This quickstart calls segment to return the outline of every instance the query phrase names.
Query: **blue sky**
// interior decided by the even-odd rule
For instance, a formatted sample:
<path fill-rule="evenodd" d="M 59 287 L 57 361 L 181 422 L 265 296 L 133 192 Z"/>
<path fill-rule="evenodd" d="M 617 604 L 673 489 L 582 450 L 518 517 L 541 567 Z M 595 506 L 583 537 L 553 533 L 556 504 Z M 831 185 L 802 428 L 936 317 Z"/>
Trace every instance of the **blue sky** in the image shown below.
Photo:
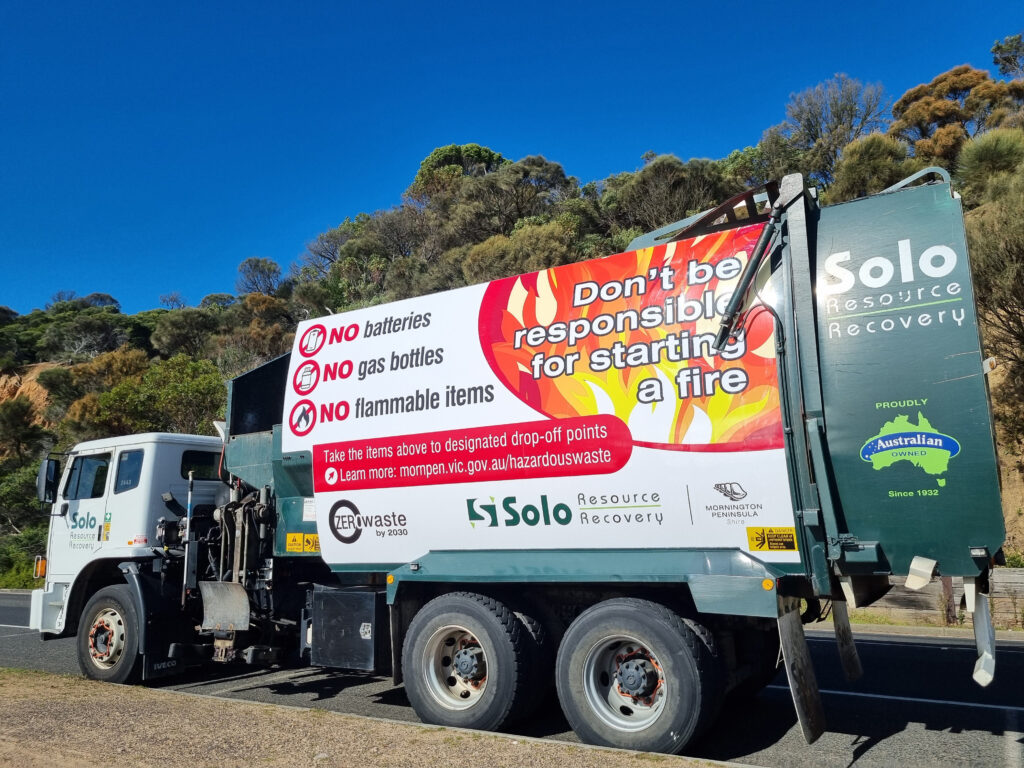
<path fill-rule="evenodd" d="M 80 3 L 0 0 L 0 303 L 23 313 L 44 305 L 57 290 L 110 293 L 131 313 L 159 306 L 159 295 L 179 291 L 191 305 L 212 292 L 233 292 L 239 262 L 250 256 L 273 258 L 286 270 L 315 236 L 350 216 L 396 205 L 429 151 L 444 144 L 478 142 L 514 159 L 541 153 L 584 182 L 638 167 L 646 150 L 692 157 L 723 157 L 731 150 L 756 143 L 764 129 L 783 120 L 788 96 L 842 71 L 865 82 L 881 82 L 892 97 L 961 63 L 990 69 L 992 41 L 1024 30 L 1020 1 L 971 4 L 941 0 L 916 7 L 867 1 L 833 12 L 833 3 L 723 4 L 574 2 L 460 3 L 272 3 L 266 2 Z"/>

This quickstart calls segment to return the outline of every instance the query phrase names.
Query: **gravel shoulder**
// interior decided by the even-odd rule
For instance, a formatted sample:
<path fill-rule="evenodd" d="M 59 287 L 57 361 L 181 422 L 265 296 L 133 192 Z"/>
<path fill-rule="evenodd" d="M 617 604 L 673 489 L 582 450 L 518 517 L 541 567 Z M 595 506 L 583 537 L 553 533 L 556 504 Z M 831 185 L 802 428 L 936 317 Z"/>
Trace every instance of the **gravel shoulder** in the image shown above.
<path fill-rule="evenodd" d="M 0 764 L 36 768 L 63 766 L 137 766 L 159 768 L 218 766 L 356 766 L 363 768 L 438 768 L 445 766 L 492 768 L 579 768 L 584 765 L 605 768 L 641 768 L 653 765 L 680 768 L 726 764 L 644 753 L 602 749 L 496 734 L 407 724 L 328 712 L 220 699 L 166 691 L 93 682 L 81 678 L 0 668 L 0 698 L 5 704 L 0 720 Z"/>

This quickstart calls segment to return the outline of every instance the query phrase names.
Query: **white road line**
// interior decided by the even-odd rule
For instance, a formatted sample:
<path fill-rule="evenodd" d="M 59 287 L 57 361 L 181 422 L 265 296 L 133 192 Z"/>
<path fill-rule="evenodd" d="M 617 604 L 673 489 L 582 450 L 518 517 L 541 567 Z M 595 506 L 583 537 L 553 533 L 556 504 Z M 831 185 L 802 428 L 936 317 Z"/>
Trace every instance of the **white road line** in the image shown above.
<path fill-rule="evenodd" d="M 960 701 L 897 696 L 838 690 L 820 689 L 821 694 L 896 701 L 934 705 L 955 706 L 1018 713 L 1024 713 L 1024 707 L 966 702 Z M 776 685 L 770 685 L 766 688 L 786 691 L 790 690 L 788 686 Z"/>
<path fill-rule="evenodd" d="M 26 625 L 16 625 L 4 624 L 0 624 L 0 628 L 17 628 L 21 629 L 22 628 L 27 629 L 31 628 Z"/>
<path fill-rule="evenodd" d="M 27 631 L 23 632 L 8 634 L 0 635 L 0 638 L 7 638 L 19 636 L 23 636 L 30 633 L 34 631 L 26 629 Z"/>

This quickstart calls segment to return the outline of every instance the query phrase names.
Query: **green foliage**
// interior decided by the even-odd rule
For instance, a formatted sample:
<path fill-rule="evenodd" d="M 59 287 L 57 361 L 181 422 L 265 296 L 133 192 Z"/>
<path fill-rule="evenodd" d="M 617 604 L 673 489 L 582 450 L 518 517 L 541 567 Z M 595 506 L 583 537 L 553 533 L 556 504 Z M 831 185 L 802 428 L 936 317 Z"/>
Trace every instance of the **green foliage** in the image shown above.
<path fill-rule="evenodd" d="M 650 231 L 706 209 L 740 191 L 743 187 L 735 178 L 726 173 L 722 163 L 701 159 L 694 159 L 685 163 L 671 155 L 660 155 L 651 160 L 636 173 L 621 174 L 606 180 L 606 190 L 602 202 L 615 225 L 620 228 L 637 228 L 643 231 Z"/>
<path fill-rule="evenodd" d="M 507 162 L 501 155 L 486 147 L 473 143 L 462 145 L 453 144 L 435 149 L 422 162 L 409 191 L 413 195 L 431 196 L 444 193 L 451 194 L 456 191 L 464 176 L 479 177 L 495 171 Z"/>
<path fill-rule="evenodd" d="M 155 348 L 167 356 L 182 353 L 195 357 L 201 355 L 208 340 L 218 328 L 217 319 L 211 311 L 204 309 L 185 308 L 171 311 L 158 319 L 150 340 Z"/>
<path fill-rule="evenodd" d="M 1024 164 L 1024 129 L 996 129 L 966 142 L 960 156 L 957 173 L 958 179 L 963 189 L 965 202 L 970 208 L 1002 197 L 1011 178 Z"/>
<path fill-rule="evenodd" d="M 17 589 L 36 588 L 42 586 L 42 581 L 33 579 L 34 560 L 35 556 L 45 554 L 46 549 L 47 527 L 46 523 L 38 523 L 16 534 L 0 535 L 0 589 Z"/>
<path fill-rule="evenodd" d="M 39 519 L 39 504 L 36 498 L 35 482 L 37 467 L 34 463 L 24 462 L 20 464 L 16 460 L 8 459 L 0 463 L 0 534 L 18 533 Z"/>
<path fill-rule="evenodd" d="M 572 261 L 571 233 L 556 221 L 544 224 L 528 224 L 515 230 L 509 237 L 498 233 L 484 242 L 471 248 L 463 263 L 463 273 L 469 284 L 493 280 L 509 275 L 545 269 Z"/>
<path fill-rule="evenodd" d="M 239 294 L 260 293 L 267 295 L 274 295 L 282 285 L 282 278 L 280 266 L 271 259 L 251 257 L 244 260 L 238 267 L 239 276 L 235 286 Z"/>
<path fill-rule="evenodd" d="M 32 454 L 40 448 L 49 435 L 35 420 L 34 409 L 31 402 L 24 396 L 17 397 L 0 403 L 0 444 L 11 453 L 17 462 L 17 466 L 21 466 Z"/>
<path fill-rule="evenodd" d="M 226 401 L 226 387 L 216 367 L 208 360 L 195 361 L 185 355 L 176 355 L 168 360 L 155 363 L 145 371 L 139 379 L 130 378 L 124 380 L 110 390 L 97 395 L 94 422 L 96 426 L 104 427 L 107 434 L 127 434 L 152 431 L 194 434 L 214 434 L 212 421 L 221 415 Z"/>
<path fill-rule="evenodd" d="M 1024 568 L 1024 554 L 1018 551 L 1007 549 L 1009 550 L 1004 550 L 1005 562 L 1005 566 L 1011 568 Z"/>
<path fill-rule="evenodd" d="M 882 128 L 884 113 L 889 107 L 881 84 L 865 84 L 844 74 L 837 74 L 833 78 L 792 96 L 786 108 L 787 120 L 782 127 L 782 133 L 799 154 L 802 170 L 815 180 L 827 186 L 832 182 L 836 166 L 844 147 L 856 140 Z"/>
<path fill-rule="evenodd" d="M 993 61 L 1002 75 L 1015 79 L 1024 77 L 1024 40 L 1020 34 L 1003 37 L 1003 41 L 996 41 L 991 50 Z"/>
<path fill-rule="evenodd" d="M 875 133 L 850 143 L 844 148 L 842 157 L 836 167 L 834 181 L 827 193 L 827 202 L 832 203 L 855 199 L 880 192 L 916 171 L 924 163 L 909 157 L 907 145 L 898 139 Z"/>
<path fill-rule="evenodd" d="M 974 285 L 981 316 L 984 322 L 986 347 L 1005 367 L 1006 372 L 1002 383 L 995 389 L 994 410 L 1006 448 L 1018 454 L 1024 447 L 1024 350 L 1024 218 L 1020 215 L 1024 207 L 1024 167 L 1019 166 L 1000 187 L 1000 193 L 994 197 L 990 188 L 990 200 L 966 215 L 967 232 L 972 258 Z"/>

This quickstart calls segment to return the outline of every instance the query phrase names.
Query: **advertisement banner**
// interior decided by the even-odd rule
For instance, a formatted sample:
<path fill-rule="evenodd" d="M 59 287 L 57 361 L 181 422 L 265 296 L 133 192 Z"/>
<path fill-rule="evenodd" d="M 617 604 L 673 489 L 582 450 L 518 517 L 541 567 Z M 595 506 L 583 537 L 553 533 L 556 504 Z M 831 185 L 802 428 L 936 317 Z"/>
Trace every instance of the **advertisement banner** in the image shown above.
<path fill-rule="evenodd" d="M 401 563 L 438 549 L 739 548 L 772 562 L 798 560 L 783 446 L 772 320 L 769 311 L 750 311 L 744 328 L 719 354 L 710 347 L 731 292 L 762 229 L 752 226 L 301 323 L 296 334 L 282 424 L 284 452 L 312 452 L 319 547 L 327 563 Z"/>

